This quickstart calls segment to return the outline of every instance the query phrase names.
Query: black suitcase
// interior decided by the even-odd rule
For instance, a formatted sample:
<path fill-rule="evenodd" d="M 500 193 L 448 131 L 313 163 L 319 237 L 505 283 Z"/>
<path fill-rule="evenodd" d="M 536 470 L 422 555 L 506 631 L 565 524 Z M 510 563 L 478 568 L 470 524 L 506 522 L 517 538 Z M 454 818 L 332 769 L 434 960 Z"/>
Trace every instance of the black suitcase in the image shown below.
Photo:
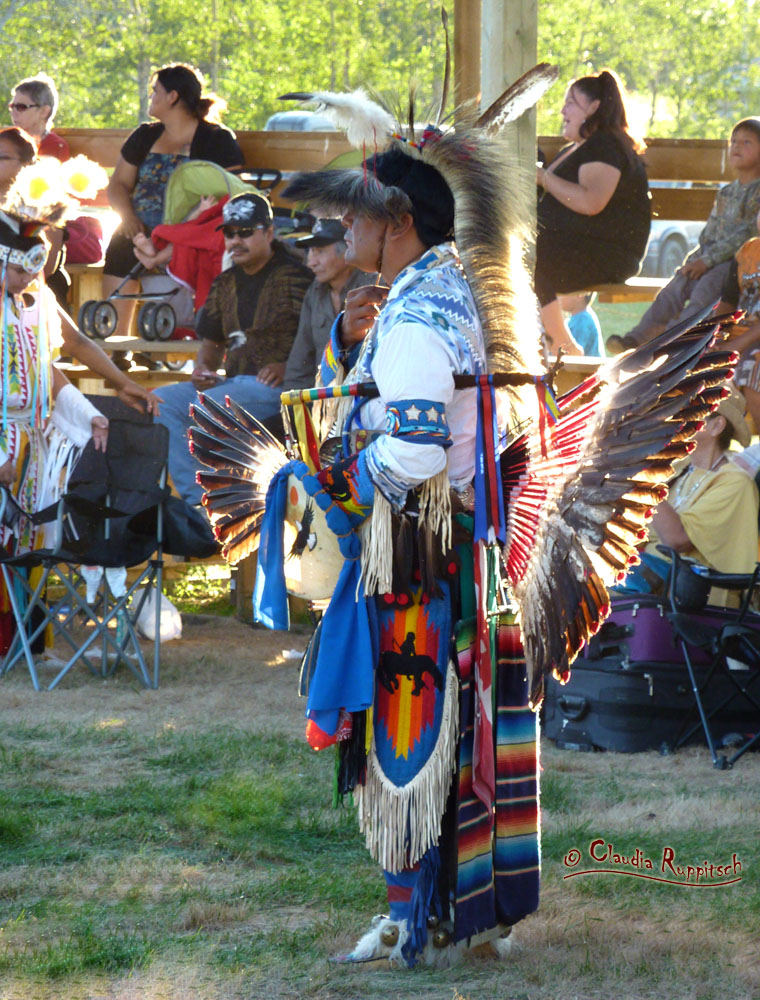
<path fill-rule="evenodd" d="M 570 681 L 564 686 L 552 679 L 548 679 L 543 709 L 543 733 L 561 748 L 584 750 L 602 749 L 623 752 L 671 749 L 691 730 L 688 743 L 705 743 L 686 666 L 656 661 L 629 663 L 624 667 L 618 657 L 591 660 L 579 658 L 572 666 Z M 733 735 L 757 732 L 760 728 L 760 712 L 745 698 L 740 696 L 711 719 L 713 737 L 717 743 L 730 742 Z M 703 700 L 706 713 L 737 692 L 729 678 L 718 673 L 711 679 Z M 696 667 L 697 682 L 701 685 L 705 681 L 707 666 Z"/>

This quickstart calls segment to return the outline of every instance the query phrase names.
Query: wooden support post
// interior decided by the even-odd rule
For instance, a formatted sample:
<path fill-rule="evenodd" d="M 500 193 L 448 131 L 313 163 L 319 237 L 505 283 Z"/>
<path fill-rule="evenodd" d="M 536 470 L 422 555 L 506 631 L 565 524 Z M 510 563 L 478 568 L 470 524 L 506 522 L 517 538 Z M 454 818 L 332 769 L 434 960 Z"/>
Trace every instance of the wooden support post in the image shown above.
<path fill-rule="evenodd" d="M 481 35 L 480 27 L 481 13 L 481 0 L 455 0 L 454 15 L 454 85 L 455 103 L 457 107 L 470 103 L 479 109 L 481 92 Z"/>
<path fill-rule="evenodd" d="M 235 600 L 236 606 L 236 617 L 240 620 L 250 624 L 253 620 L 252 599 L 256 576 L 257 554 L 253 553 L 237 564 L 235 580 L 236 584 Z"/>
<path fill-rule="evenodd" d="M 488 107 L 507 87 L 537 62 L 537 0 L 482 0 L 481 48 L 482 52 L 482 108 Z M 512 128 L 521 165 L 528 171 L 535 170 L 536 154 L 536 120 L 534 111 L 523 116 Z"/>

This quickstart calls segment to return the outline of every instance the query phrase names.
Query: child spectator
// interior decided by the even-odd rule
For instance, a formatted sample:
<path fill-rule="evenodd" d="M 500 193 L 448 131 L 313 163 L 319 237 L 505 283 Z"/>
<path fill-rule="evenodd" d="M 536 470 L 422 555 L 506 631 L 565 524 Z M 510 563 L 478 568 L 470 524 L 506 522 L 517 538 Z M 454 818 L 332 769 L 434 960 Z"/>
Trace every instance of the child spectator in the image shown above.
<path fill-rule="evenodd" d="M 731 259 L 743 243 L 754 233 L 756 217 L 760 208 L 760 118 L 745 118 L 733 128 L 729 146 L 729 160 L 737 178 L 718 191 L 712 211 L 700 236 L 698 247 L 690 254 L 671 280 L 659 293 L 636 326 L 622 337 L 614 336 L 607 340 L 607 349 L 612 354 L 646 343 L 665 330 L 669 324 L 694 314 L 702 308 L 718 300 L 729 271 Z"/>
<path fill-rule="evenodd" d="M 581 350 L 581 354 L 588 357 L 605 357 L 605 351 L 599 318 L 591 306 L 596 296 L 595 292 L 558 295 L 561 308 L 565 314 L 569 314 L 567 321 L 570 334 Z"/>

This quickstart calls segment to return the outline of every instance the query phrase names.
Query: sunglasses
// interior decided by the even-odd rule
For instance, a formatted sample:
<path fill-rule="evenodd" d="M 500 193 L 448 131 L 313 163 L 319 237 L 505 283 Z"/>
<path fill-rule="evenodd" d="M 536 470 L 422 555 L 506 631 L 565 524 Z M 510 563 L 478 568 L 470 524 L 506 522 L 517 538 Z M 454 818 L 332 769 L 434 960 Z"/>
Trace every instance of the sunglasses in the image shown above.
<path fill-rule="evenodd" d="M 38 104 L 29 104 L 17 102 L 12 102 L 8 104 L 9 110 L 13 110 L 22 112 L 27 110 L 31 108 L 38 108 L 41 106 Z"/>
<path fill-rule="evenodd" d="M 223 236 L 229 240 L 237 236 L 242 239 L 249 239 L 258 230 L 267 228 L 261 224 L 253 227 L 239 227 L 231 225 L 224 225 L 221 229 Z"/>

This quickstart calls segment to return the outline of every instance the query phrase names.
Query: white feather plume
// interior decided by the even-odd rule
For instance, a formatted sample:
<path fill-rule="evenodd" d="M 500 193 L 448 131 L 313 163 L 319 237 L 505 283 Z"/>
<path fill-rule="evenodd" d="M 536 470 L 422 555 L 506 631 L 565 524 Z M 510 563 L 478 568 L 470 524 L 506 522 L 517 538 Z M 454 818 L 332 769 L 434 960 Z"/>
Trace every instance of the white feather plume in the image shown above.
<path fill-rule="evenodd" d="M 339 93 L 324 91 L 283 95 L 283 99 L 299 99 L 303 103 L 318 102 L 318 112 L 323 113 L 339 128 L 346 130 L 348 140 L 356 147 L 384 148 L 397 129 L 393 116 L 384 108 L 370 99 L 365 91 L 360 88 L 350 93 Z"/>

